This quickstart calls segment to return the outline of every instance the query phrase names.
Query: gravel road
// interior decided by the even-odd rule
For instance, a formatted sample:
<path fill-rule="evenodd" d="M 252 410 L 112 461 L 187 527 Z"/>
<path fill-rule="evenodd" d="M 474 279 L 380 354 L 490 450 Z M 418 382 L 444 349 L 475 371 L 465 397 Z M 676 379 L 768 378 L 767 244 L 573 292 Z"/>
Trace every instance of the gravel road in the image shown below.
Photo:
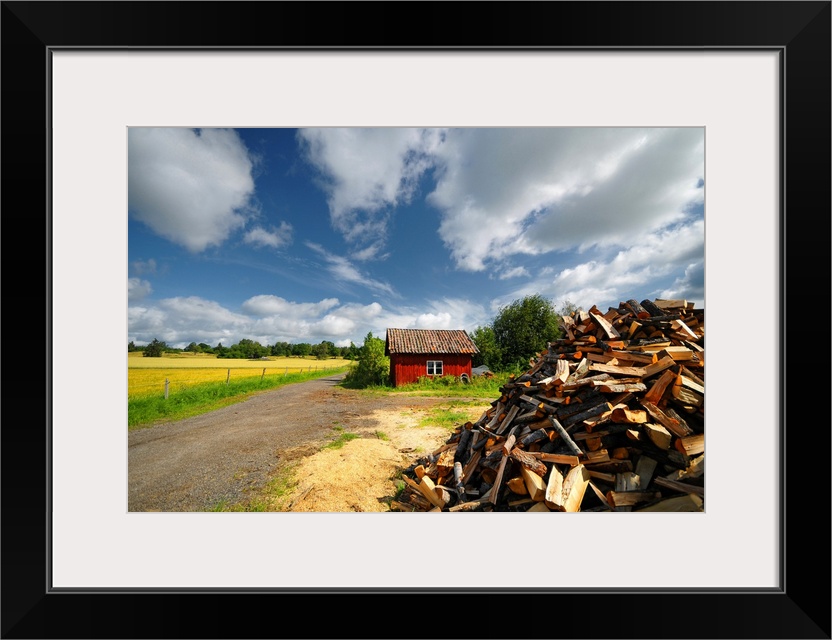
<path fill-rule="evenodd" d="M 334 425 L 348 427 L 377 409 L 395 408 L 399 406 L 429 406 L 436 403 L 436 399 L 396 395 L 372 396 L 340 387 L 342 374 L 290 385 L 254 396 L 243 402 L 195 417 L 130 432 L 128 438 L 128 511 L 198 512 L 210 510 L 220 503 L 233 504 L 245 498 L 247 493 L 263 487 L 276 466 L 282 462 L 313 454 L 332 438 Z"/>

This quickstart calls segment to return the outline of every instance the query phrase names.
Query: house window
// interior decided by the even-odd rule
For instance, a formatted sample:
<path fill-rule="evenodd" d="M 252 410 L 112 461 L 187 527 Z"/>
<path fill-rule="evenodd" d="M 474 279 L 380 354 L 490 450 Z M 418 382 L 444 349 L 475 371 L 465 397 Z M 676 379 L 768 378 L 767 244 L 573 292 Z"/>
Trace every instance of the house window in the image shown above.
<path fill-rule="evenodd" d="M 427 375 L 443 376 L 443 365 L 442 361 L 435 361 L 427 360 Z"/>

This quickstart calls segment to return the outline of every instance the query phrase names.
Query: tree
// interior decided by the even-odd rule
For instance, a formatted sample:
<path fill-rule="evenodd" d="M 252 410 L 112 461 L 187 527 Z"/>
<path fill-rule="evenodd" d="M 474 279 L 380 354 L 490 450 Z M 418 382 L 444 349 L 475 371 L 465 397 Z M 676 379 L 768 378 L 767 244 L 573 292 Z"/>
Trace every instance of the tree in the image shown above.
<path fill-rule="evenodd" d="M 292 352 L 292 346 L 287 342 L 276 342 L 271 348 L 271 355 L 276 356 L 290 356 Z"/>
<path fill-rule="evenodd" d="M 478 326 L 471 335 L 471 339 L 480 351 L 472 356 L 472 364 L 474 367 L 482 365 L 486 365 L 492 370 L 498 370 L 502 368 L 502 356 L 501 351 L 497 343 L 493 328 L 490 326 Z"/>
<path fill-rule="evenodd" d="M 161 357 L 167 348 L 166 343 L 158 340 L 154 338 L 151 343 L 146 346 L 143 352 L 143 357 Z"/>
<path fill-rule="evenodd" d="M 363 346 L 359 349 L 358 362 L 355 368 L 350 370 L 345 377 L 344 386 L 361 388 L 384 385 L 388 381 L 390 368 L 389 358 L 384 354 L 385 340 L 374 337 L 370 331 L 365 338 Z"/>
<path fill-rule="evenodd" d="M 561 307 L 558 313 L 562 316 L 570 316 L 581 309 L 578 306 L 567 299 L 563 302 Z"/>
<path fill-rule="evenodd" d="M 309 343 L 297 343 L 292 346 L 292 355 L 296 355 L 302 357 L 310 355 L 313 346 Z"/>
<path fill-rule="evenodd" d="M 184 349 L 184 351 L 189 352 L 199 353 L 201 351 L 199 347 L 195 342 L 190 342 Z"/>
<path fill-rule="evenodd" d="M 516 367 L 527 368 L 530 359 L 547 348 L 547 342 L 560 338 L 560 316 L 555 310 L 551 301 L 544 298 L 537 293 L 515 301 L 500 310 L 491 325 L 496 344 L 500 351 L 502 368 L 507 369 Z"/>

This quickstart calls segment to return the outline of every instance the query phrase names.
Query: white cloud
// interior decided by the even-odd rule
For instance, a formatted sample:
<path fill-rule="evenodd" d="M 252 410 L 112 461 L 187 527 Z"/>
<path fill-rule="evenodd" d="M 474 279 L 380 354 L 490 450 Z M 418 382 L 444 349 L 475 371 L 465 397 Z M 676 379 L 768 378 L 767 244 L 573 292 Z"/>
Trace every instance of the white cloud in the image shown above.
<path fill-rule="evenodd" d="M 132 271 L 138 276 L 149 274 L 155 274 L 157 271 L 157 262 L 152 258 L 145 261 L 138 260 L 131 263 Z"/>
<path fill-rule="evenodd" d="M 392 296 L 398 295 L 390 284 L 370 277 L 359 270 L 347 258 L 330 253 L 316 243 L 307 242 L 306 245 L 320 255 L 328 264 L 328 269 L 337 282 L 359 285 L 377 293 Z"/>
<path fill-rule="evenodd" d="M 336 307 L 339 303 L 338 298 L 328 298 L 315 303 L 300 303 L 288 301 L 281 297 L 270 295 L 259 295 L 248 299 L 242 305 L 242 310 L 248 314 L 260 317 L 272 316 L 293 319 L 305 318 L 317 315 Z"/>
<path fill-rule="evenodd" d="M 527 269 L 523 266 L 520 266 L 500 271 L 498 277 L 500 280 L 504 280 L 519 277 L 526 277 L 530 275 Z"/>
<path fill-rule="evenodd" d="M 669 297 L 658 288 L 657 284 L 684 270 L 691 275 L 686 281 L 678 280 L 672 290 L 678 292 L 671 297 L 701 299 L 705 279 L 700 271 L 704 253 L 704 222 L 700 219 L 686 225 L 664 230 L 658 233 L 640 235 L 637 245 L 613 254 L 607 259 L 599 258 L 550 272 L 535 279 L 505 295 L 494 300 L 494 310 L 524 296 L 538 293 L 553 300 L 557 309 L 567 301 L 578 306 L 588 308 L 595 304 L 604 311 L 606 306 L 615 306 L 633 296 L 633 291 L 653 287 L 651 297 Z"/>
<path fill-rule="evenodd" d="M 231 233 L 244 225 L 249 214 L 250 200 L 254 192 L 253 161 L 236 132 L 227 129 L 145 128 L 128 129 L 128 181 L 130 213 L 160 236 L 183 246 L 191 252 L 199 252 L 225 241 Z"/>
<path fill-rule="evenodd" d="M 138 301 L 143 299 L 152 293 L 152 289 L 151 285 L 148 281 L 137 278 L 128 278 L 128 301 Z"/>
<path fill-rule="evenodd" d="M 432 166 L 431 154 L 441 141 L 443 133 L 440 129 L 396 128 L 323 128 L 298 130 L 298 139 L 307 160 L 314 165 L 321 174 L 323 186 L 327 194 L 332 226 L 350 242 L 362 245 L 372 245 L 385 240 L 391 208 L 410 201 L 424 172 Z"/>
<path fill-rule="evenodd" d="M 689 205 L 702 202 L 702 191 L 696 185 L 704 176 L 704 129 L 553 128 L 454 129 L 447 131 L 443 143 L 434 149 L 438 164 L 437 186 L 427 199 L 443 213 L 439 232 L 459 268 L 474 271 L 485 270 L 486 263 L 518 254 L 536 254 L 578 247 L 584 249 L 594 245 L 630 244 L 635 236 L 683 220 Z"/>
<path fill-rule="evenodd" d="M 246 232 L 243 238 L 244 242 L 259 247 L 281 248 L 289 244 L 292 240 L 293 226 L 284 221 L 277 227 L 272 226 L 268 229 L 258 226 L 253 228 Z"/>

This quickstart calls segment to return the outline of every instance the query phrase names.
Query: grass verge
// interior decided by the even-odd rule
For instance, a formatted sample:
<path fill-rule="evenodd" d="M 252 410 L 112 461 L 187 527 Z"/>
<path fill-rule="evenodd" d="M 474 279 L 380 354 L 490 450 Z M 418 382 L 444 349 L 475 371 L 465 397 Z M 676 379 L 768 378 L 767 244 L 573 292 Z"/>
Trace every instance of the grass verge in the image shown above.
<path fill-rule="evenodd" d="M 132 397 L 128 398 L 128 430 L 150 427 L 160 423 L 178 420 L 213 411 L 223 407 L 243 401 L 255 394 L 287 385 L 319 378 L 345 372 L 346 368 L 318 371 L 291 373 L 284 376 L 261 379 L 256 377 L 241 379 L 237 381 L 209 383 L 191 386 L 171 395 L 165 399 L 163 394 L 156 394 Z"/>
<path fill-rule="evenodd" d="M 364 388 L 359 391 L 369 395 L 384 395 L 390 393 L 398 393 L 422 396 L 465 397 L 486 398 L 490 401 L 501 396 L 501 388 L 509 379 L 510 373 L 501 373 L 489 378 L 481 376 L 475 376 L 466 383 L 456 376 L 428 377 L 422 377 L 416 382 L 395 387 L 388 385 L 377 385 Z"/>

